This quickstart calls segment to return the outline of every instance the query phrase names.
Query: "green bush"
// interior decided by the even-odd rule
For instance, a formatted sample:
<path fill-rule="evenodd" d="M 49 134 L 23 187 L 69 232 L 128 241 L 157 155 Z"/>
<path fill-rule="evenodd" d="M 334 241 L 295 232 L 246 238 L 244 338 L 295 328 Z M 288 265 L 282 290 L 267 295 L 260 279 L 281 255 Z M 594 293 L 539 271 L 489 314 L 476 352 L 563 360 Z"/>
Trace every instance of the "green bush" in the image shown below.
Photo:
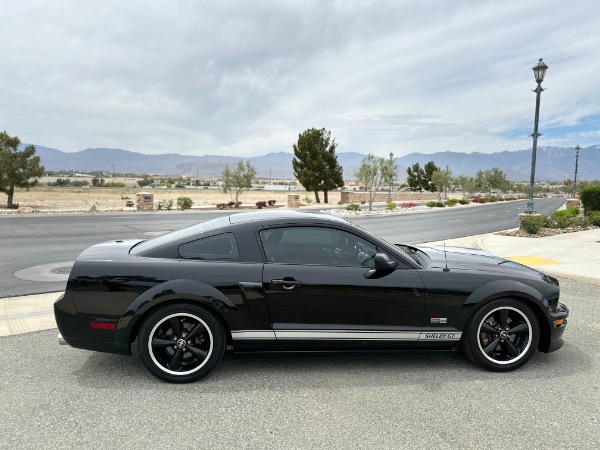
<path fill-rule="evenodd" d="M 357 204 L 351 203 L 345 208 L 349 211 L 358 211 L 360 208 L 361 207 Z"/>
<path fill-rule="evenodd" d="M 452 207 L 459 203 L 459 200 L 454 198 L 453 199 L 449 199 L 446 203 L 447 206 Z"/>
<path fill-rule="evenodd" d="M 177 206 L 180 210 L 184 210 L 189 209 L 192 207 L 193 203 L 192 199 L 188 197 L 181 197 L 177 198 Z"/>
<path fill-rule="evenodd" d="M 567 209 L 554 212 L 551 216 L 547 218 L 545 226 L 549 228 L 566 228 L 576 226 L 586 226 L 581 223 L 586 222 L 577 217 L 579 213 L 579 208 L 567 208 Z"/>
<path fill-rule="evenodd" d="M 172 210 L 173 206 L 173 200 L 162 200 L 158 202 L 157 207 L 158 210 Z"/>
<path fill-rule="evenodd" d="M 426 203 L 426 206 L 433 208 L 434 207 L 443 207 L 445 206 L 443 202 L 431 201 Z"/>
<path fill-rule="evenodd" d="M 470 204 L 470 200 L 466 199 L 459 199 L 458 202 L 459 204 L 464 205 Z"/>
<path fill-rule="evenodd" d="M 600 211 L 589 211 L 585 216 L 591 225 L 598 226 L 600 226 Z"/>
<path fill-rule="evenodd" d="M 600 185 L 583 189 L 580 194 L 580 198 L 586 213 L 589 211 L 600 211 Z"/>
<path fill-rule="evenodd" d="M 395 202 L 388 202 L 386 206 L 387 209 L 390 210 L 395 210 L 397 206 Z"/>
<path fill-rule="evenodd" d="M 542 215 L 525 215 L 521 217 L 520 224 L 520 228 L 529 234 L 537 234 L 540 229 L 546 224 L 547 218 Z"/>

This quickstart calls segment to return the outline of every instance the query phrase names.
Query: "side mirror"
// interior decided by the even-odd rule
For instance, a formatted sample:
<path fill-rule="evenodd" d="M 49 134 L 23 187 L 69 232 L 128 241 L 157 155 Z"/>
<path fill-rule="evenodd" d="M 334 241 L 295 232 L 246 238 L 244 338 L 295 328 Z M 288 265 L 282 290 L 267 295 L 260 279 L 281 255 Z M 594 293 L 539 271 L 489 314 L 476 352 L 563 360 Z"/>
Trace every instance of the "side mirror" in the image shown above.
<path fill-rule="evenodd" d="M 398 266 L 398 262 L 390 259 L 386 253 L 377 253 L 374 257 L 374 268 L 377 270 L 386 270 L 393 269 Z"/>

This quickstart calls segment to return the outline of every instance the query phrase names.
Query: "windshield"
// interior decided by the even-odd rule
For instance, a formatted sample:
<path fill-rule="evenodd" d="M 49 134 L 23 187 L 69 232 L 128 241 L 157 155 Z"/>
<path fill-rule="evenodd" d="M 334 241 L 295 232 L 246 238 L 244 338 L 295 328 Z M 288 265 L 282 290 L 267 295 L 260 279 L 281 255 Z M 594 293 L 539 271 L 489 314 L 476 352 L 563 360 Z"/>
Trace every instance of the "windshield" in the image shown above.
<path fill-rule="evenodd" d="M 179 230 L 168 233 L 142 242 L 134 246 L 131 250 L 131 254 L 137 254 L 163 245 L 181 239 L 197 235 L 209 231 L 230 225 L 229 216 L 214 219 Z"/>

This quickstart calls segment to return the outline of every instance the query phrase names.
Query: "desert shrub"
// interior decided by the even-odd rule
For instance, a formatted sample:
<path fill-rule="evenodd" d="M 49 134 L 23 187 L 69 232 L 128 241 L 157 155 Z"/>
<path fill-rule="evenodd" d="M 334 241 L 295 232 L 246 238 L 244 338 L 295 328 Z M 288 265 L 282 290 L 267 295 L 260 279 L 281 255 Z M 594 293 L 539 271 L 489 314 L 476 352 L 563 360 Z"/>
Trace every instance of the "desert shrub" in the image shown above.
<path fill-rule="evenodd" d="M 459 199 L 458 202 L 459 204 L 464 205 L 470 204 L 470 200 L 466 199 Z"/>
<path fill-rule="evenodd" d="M 359 211 L 360 207 L 358 204 L 352 203 L 345 208 L 349 211 Z"/>
<path fill-rule="evenodd" d="M 586 212 L 591 211 L 600 211 L 600 186 L 592 186 L 582 190 L 580 196 L 581 201 Z"/>
<path fill-rule="evenodd" d="M 520 222 L 520 228 L 529 234 L 537 234 L 540 229 L 545 226 L 547 219 L 544 215 L 522 215 Z"/>
<path fill-rule="evenodd" d="M 498 198 L 496 197 L 488 197 L 486 200 L 489 202 L 497 202 L 498 200 Z"/>
<path fill-rule="evenodd" d="M 600 211 L 589 211 L 585 216 L 588 221 L 589 221 L 590 225 L 599 226 L 600 226 Z"/>
<path fill-rule="evenodd" d="M 268 200 L 268 202 L 267 202 L 269 206 L 274 206 L 276 204 L 276 200 Z"/>
<path fill-rule="evenodd" d="M 557 211 L 552 214 L 548 217 L 546 221 L 545 226 L 549 228 L 566 228 L 574 226 L 584 226 L 582 221 L 577 217 L 579 210 L 578 208 L 568 208 L 568 209 Z"/>
<path fill-rule="evenodd" d="M 231 201 L 227 203 L 227 207 L 234 207 L 235 203 L 234 201 Z"/>
<path fill-rule="evenodd" d="M 411 202 L 403 202 L 405 203 L 401 203 L 400 206 L 402 208 L 409 208 L 416 207 L 417 205 L 417 203 Z"/>
<path fill-rule="evenodd" d="M 452 198 L 454 199 L 449 199 L 446 203 L 447 206 L 452 207 L 459 203 L 459 201 L 460 200 Z"/>
<path fill-rule="evenodd" d="M 172 210 L 173 206 L 173 200 L 162 200 L 158 202 L 157 207 L 158 210 Z"/>
<path fill-rule="evenodd" d="M 127 185 L 123 182 L 118 182 L 110 181 L 112 182 L 107 182 L 103 185 L 106 187 L 124 187 Z"/>
<path fill-rule="evenodd" d="M 310 197 L 306 196 L 303 200 L 308 206 L 313 201 Z"/>
<path fill-rule="evenodd" d="M 577 216 L 579 213 L 579 208 L 566 208 L 568 209 L 557 211 L 556 211 L 549 217 L 564 217 L 571 218 Z"/>
<path fill-rule="evenodd" d="M 261 209 L 267 206 L 267 202 L 265 201 L 257 201 L 255 205 L 256 205 L 258 209 Z"/>
<path fill-rule="evenodd" d="M 388 202 L 386 206 L 387 209 L 390 210 L 395 210 L 397 206 L 395 202 Z"/>
<path fill-rule="evenodd" d="M 177 198 L 177 206 L 180 210 L 184 210 L 189 209 L 192 207 L 193 203 L 192 199 L 188 197 L 181 197 Z"/>
<path fill-rule="evenodd" d="M 217 205 L 216 203 L 216 208 L 219 209 L 223 209 L 227 208 L 227 204 L 225 203 L 218 203 Z"/>
<path fill-rule="evenodd" d="M 85 180 L 74 180 L 70 182 L 71 186 L 78 187 L 88 186 L 90 184 L 89 181 Z"/>
<path fill-rule="evenodd" d="M 426 203 L 426 206 L 433 208 L 434 207 L 443 207 L 445 206 L 443 202 L 431 201 Z"/>

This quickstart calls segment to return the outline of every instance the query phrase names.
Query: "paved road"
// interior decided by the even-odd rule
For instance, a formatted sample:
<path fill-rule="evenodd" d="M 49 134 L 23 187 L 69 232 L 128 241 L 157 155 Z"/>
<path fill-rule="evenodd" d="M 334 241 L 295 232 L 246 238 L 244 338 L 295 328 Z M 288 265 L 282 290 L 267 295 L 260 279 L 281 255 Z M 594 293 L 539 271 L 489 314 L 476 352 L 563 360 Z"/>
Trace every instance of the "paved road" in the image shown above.
<path fill-rule="evenodd" d="M 0 217 L 0 296 L 11 296 L 64 290 L 64 281 L 45 281 L 34 277 L 37 281 L 16 278 L 13 274 L 22 269 L 37 265 L 72 261 L 86 248 L 96 243 L 117 238 L 149 238 L 154 233 L 174 230 L 229 213 L 220 211 L 202 212 L 130 214 L 62 215 L 50 216 L 46 215 L 6 216 Z M 392 242 L 417 243 L 485 233 L 518 226 L 518 215 L 525 207 L 525 201 L 489 204 L 464 208 L 451 208 L 382 217 L 356 217 L 351 219 L 358 224 Z M 539 213 L 549 214 L 564 204 L 564 199 L 540 199 L 535 202 Z"/>
<path fill-rule="evenodd" d="M 150 448 L 261 449 L 374 449 L 425 448 L 600 449 L 600 355 L 597 338 L 600 324 L 595 303 L 599 287 L 562 279 L 562 300 L 572 309 L 563 349 L 551 354 L 537 354 L 522 370 L 503 374 L 484 372 L 454 353 L 404 353 L 386 357 L 256 357 L 232 360 L 230 356 L 204 381 L 190 385 L 170 385 L 157 381 L 144 370 L 137 358 L 95 353 L 57 345 L 54 330 L 0 338 L 0 449 L 109 448 L 137 449 Z"/>
<path fill-rule="evenodd" d="M 518 227 L 518 216 L 525 209 L 526 201 L 517 201 L 513 202 L 504 202 L 481 205 L 465 208 L 441 208 L 408 215 L 380 217 L 366 216 L 353 219 L 357 224 L 393 243 L 402 243 L 413 244 L 487 233 Z M 556 198 L 554 199 L 542 199 L 536 200 L 536 209 L 538 213 L 548 215 L 555 211 L 565 203 L 564 199 Z"/>

